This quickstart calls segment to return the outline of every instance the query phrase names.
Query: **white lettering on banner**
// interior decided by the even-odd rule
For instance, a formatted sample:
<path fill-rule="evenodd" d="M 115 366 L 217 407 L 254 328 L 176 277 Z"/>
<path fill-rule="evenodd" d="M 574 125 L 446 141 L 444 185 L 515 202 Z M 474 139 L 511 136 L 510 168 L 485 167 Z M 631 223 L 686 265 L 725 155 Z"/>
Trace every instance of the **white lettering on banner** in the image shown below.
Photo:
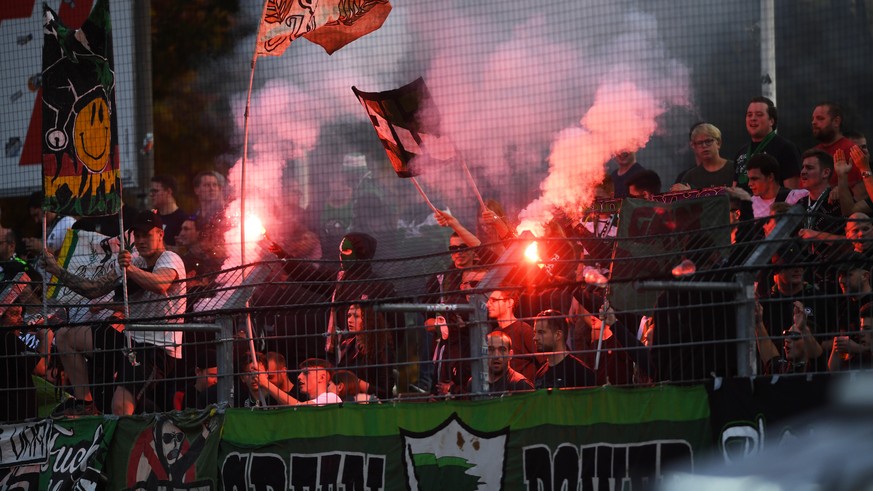
<path fill-rule="evenodd" d="M 763 416 L 758 416 L 755 422 L 743 421 L 729 425 L 722 431 L 719 444 L 725 463 L 729 464 L 745 460 L 763 453 L 765 445 L 765 421 Z M 792 428 L 786 427 L 780 431 L 778 437 L 773 439 L 771 446 L 774 442 L 777 449 L 790 448 L 798 438 L 798 434 L 811 434 L 815 431 L 813 427 Z"/>
<path fill-rule="evenodd" d="M 376 491 L 384 489 L 386 456 L 352 452 L 333 452 L 313 454 L 289 454 L 290 472 L 285 460 L 280 455 L 272 453 L 244 453 L 232 452 L 225 457 L 220 469 L 220 478 L 225 491 L 269 490 L 278 491 L 283 490 L 350 489 Z"/>
<path fill-rule="evenodd" d="M 541 444 L 523 447 L 523 483 L 526 490 L 552 489 L 591 490 L 615 490 L 632 491 L 636 489 L 650 489 L 653 484 L 661 482 L 664 476 L 662 467 L 668 463 L 673 468 L 680 468 L 689 472 L 693 471 L 693 451 L 690 443 L 684 440 L 655 440 L 646 442 L 622 444 L 601 443 L 589 445 L 578 445 L 570 443 L 559 444 L 553 451 L 549 446 Z"/>
<path fill-rule="evenodd" d="M 6 467 L 37 463 L 43 463 L 47 461 L 50 447 L 49 442 L 49 434 L 52 425 L 50 420 L 43 420 L 37 422 L 8 425 L 0 425 L 0 467 Z"/>

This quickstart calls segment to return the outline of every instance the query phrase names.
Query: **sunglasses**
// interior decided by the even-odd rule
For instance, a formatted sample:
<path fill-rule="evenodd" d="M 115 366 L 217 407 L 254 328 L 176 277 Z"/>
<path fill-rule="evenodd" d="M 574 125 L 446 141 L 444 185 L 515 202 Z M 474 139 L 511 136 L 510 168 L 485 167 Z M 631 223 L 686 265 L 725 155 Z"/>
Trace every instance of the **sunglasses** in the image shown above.
<path fill-rule="evenodd" d="M 792 341 L 798 341 L 802 339 L 802 334 L 796 331 L 786 330 L 781 334 L 785 337 L 791 340 Z"/>
<path fill-rule="evenodd" d="M 162 438 L 164 444 L 169 444 L 174 441 L 177 443 L 181 443 L 184 438 L 184 434 L 180 432 L 174 433 L 164 433 Z"/>
<path fill-rule="evenodd" d="M 469 281 L 466 281 L 461 283 L 462 288 L 463 287 L 465 286 L 471 289 L 476 288 L 479 284 L 479 280 L 473 280 Z"/>
<path fill-rule="evenodd" d="M 451 252 L 460 252 L 465 251 L 469 249 L 469 246 L 465 245 L 450 245 L 447 249 Z"/>

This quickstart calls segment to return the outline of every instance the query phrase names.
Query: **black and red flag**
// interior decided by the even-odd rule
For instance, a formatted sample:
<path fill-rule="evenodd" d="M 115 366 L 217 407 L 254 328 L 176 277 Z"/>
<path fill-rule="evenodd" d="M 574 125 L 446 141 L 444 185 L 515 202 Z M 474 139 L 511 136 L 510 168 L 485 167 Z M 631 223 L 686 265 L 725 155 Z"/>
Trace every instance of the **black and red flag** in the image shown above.
<path fill-rule="evenodd" d="M 418 170 L 430 159 L 445 161 L 454 157 L 456 153 L 454 145 L 445 137 L 440 134 L 440 118 L 429 92 L 421 77 L 411 83 L 399 88 L 382 92 L 364 92 L 352 86 L 352 89 L 366 111 L 394 169 L 398 176 L 404 178 L 412 177 L 419 174 Z"/>

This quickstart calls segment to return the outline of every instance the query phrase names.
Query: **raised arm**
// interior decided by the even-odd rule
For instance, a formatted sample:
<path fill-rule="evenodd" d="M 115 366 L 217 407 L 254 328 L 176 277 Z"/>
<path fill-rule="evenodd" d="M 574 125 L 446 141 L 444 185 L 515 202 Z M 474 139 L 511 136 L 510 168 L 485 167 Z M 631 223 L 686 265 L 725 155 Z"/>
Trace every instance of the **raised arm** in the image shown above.
<path fill-rule="evenodd" d="M 834 155 L 834 170 L 838 178 L 838 184 L 836 189 L 837 197 L 840 206 L 841 212 L 843 216 L 849 216 L 853 211 L 855 200 L 853 194 L 853 189 L 850 188 L 848 179 L 849 173 L 852 167 L 851 163 L 847 161 L 846 156 L 842 149 L 838 149 Z"/>
<path fill-rule="evenodd" d="M 779 350 L 773 342 L 763 321 L 763 308 L 760 303 L 756 303 L 755 318 L 755 332 L 757 340 L 757 346 L 761 362 L 765 366 L 771 360 L 779 357 Z"/>
<path fill-rule="evenodd" d="M 477 247 L 481 244 L 481 240 L 461 224 L 458 219 L 450 214 L 450 213 L 437 210 L 434 214 L 434 216 L 440 226 L 452 228 L 464 242 L 468 247 Z"/>
<path fill-rule="evenodd" d="M 258 382 L 259 388 L 266 390 L 269 395 L 281 405 L 297 405 L 302 404 L 300 401 L 283 391 L 277 386 L 270 381 L 267 372 L 258 372 L 251 374 L 258 377 Z M 254 366 L 250 366 L 250 370 L 254 370 Z"/>
<path fill-rule="evenodd" d="M 801 333 L 802 334 L 807 355 L 810 359 L 814 359 L 820 357 L 824 350 L 820 342 L 818 342 L 812 334 L 808 326 L 807 317 L 803 303 L 795 300 L 794 305 L 794 324 Z"/>
<path fill-rule="evenodd" d="M 869 174 L 871 172 L 869 157 L 856 145 L 849 150 L 849 156 L 853 163 L 861 172 L 862 178 L 859 184 L 863 186 L 868 196 L 873 198 L 873 175 Z M 859 199 L 858 202 L 863 202 L 863 199 Z"/>

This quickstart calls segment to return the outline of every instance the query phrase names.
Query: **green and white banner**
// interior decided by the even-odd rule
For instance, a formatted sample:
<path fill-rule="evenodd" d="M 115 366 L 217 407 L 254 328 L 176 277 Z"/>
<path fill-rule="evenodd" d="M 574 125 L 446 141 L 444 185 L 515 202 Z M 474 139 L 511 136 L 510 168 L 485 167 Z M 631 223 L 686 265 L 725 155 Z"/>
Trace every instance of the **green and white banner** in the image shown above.
<path fill-rule="evenodd" d="M 611 387 L 572 391 L 537 392 L 484 401 L 335 406 L 262 411 L 228 410 L 218 460 L 220 480 L 224 490 L 354 489 L 358 490 L 447 489 L 458 491 L 473 489 L 638 489 L 661 478 L 667 467 L 692 472 L 697 453 L 712 446 L 707 395 L 702 386 L 691 388 L 616 389 Z"/>
<path fill-rule="evenodd" d="M 411 402 L 256 410 L 246 409 L 209 410 L 134 417 L 87 417 L 58 421 L 48 419 L 0 427 L 0 491 L 15 489 L 68 490 L 225 490 L 230 491 L 343 489 L 347 490 L 514 489 L 547 490 L 574 489 L 641 489 L 675 470 L 693 472 L 699 454 L 713 447 L 708 394 L 704 386 L 624 389 L 609 387 L 569 391 L 540 391 L 480 401 Z"/>
<path fill-rule="evenodd" d="M 86 490 L 94 489 L 105 480 L 104 468 L 117 420 L 98 417 L 86 417 L 73 420 L 55 421 L 48 419 L 9 425 L 0 425 L 0 490 Z"/>

